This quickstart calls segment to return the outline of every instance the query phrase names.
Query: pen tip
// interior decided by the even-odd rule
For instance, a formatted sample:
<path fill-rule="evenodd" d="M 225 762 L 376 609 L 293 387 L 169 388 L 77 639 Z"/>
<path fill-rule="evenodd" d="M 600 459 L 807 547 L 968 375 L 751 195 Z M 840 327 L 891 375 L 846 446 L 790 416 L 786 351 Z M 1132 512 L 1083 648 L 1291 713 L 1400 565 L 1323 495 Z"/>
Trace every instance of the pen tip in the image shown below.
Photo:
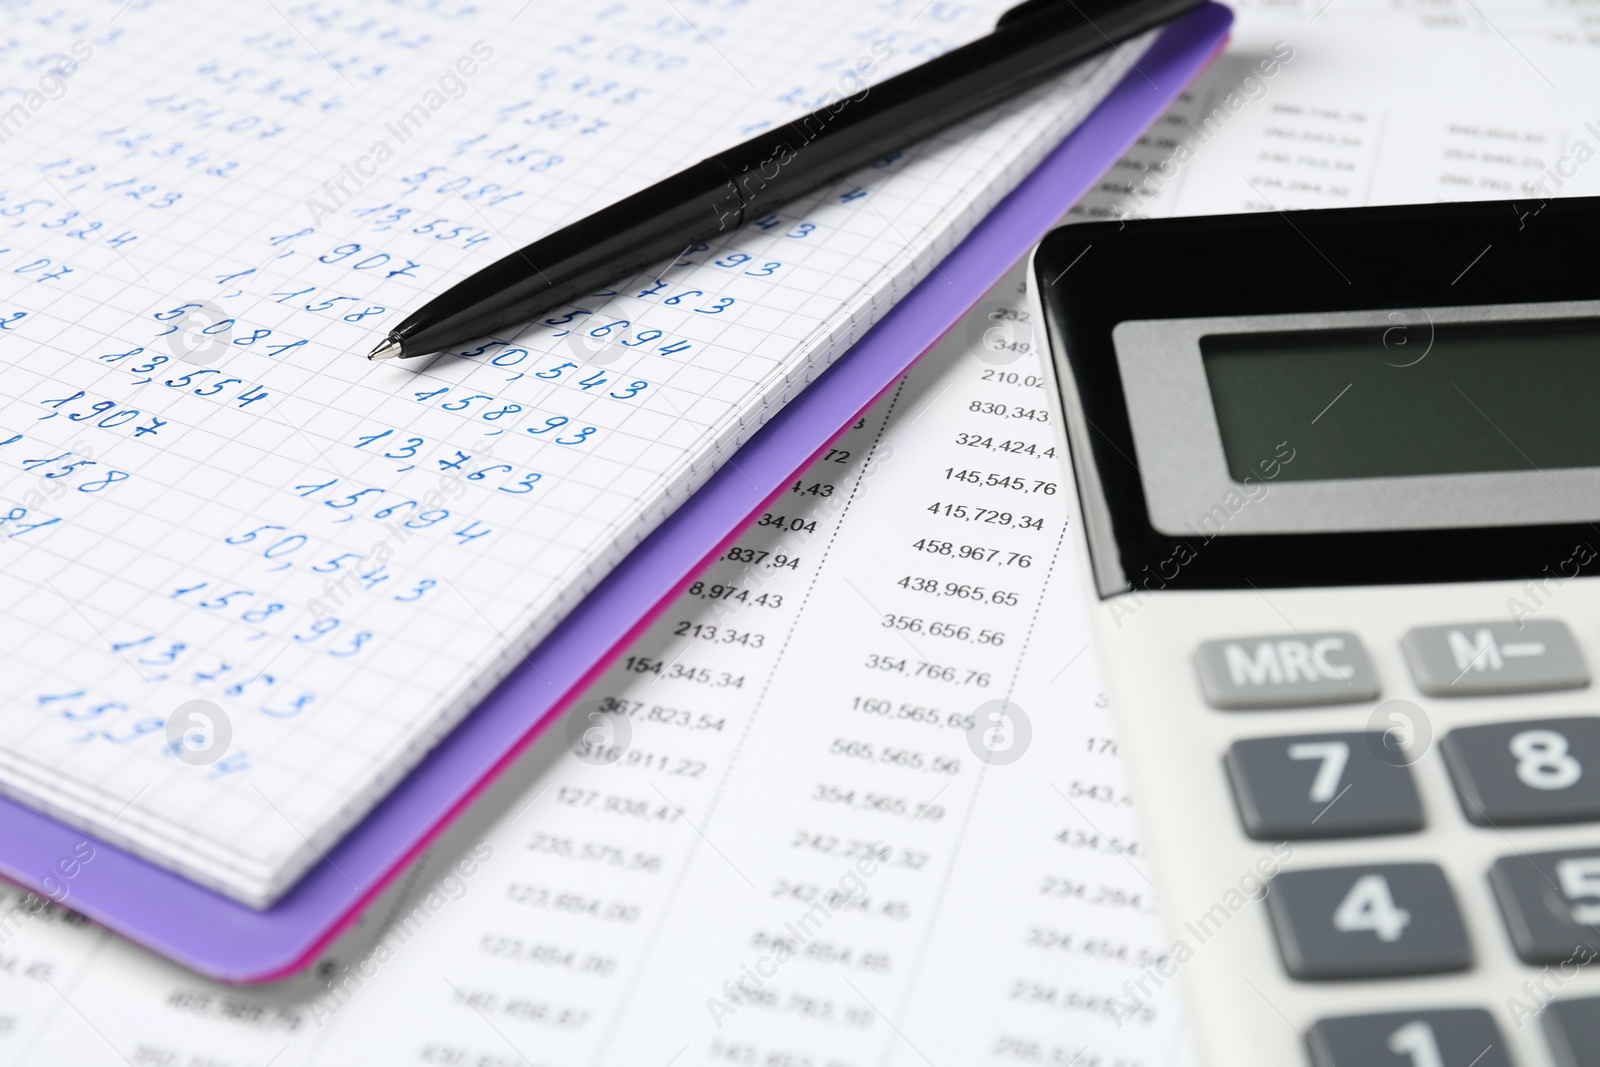
<path fill-rule="evenodd" d="M 401 355 L 402 349 L 401 343 L 392 337 L 388 337 L 375 347 L 367 357 L 369 361 L 386 360 Z"/>

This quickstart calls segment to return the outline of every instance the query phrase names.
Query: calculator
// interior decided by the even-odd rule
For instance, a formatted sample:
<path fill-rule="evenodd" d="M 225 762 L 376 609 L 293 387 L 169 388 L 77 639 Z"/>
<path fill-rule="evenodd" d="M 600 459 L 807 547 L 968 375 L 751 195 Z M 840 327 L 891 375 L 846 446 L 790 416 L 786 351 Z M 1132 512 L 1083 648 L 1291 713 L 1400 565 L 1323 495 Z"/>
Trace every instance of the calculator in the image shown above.
<path fill-rule="evenodd" d="M 1571 198 L 1095 223 L 1057 228 L 1036 248 L 1027 278 L 1062 455 L 1070 457 L 1096 638 L 1167 932 L 1163 957 L 1129 979 L 1111 1012 L 1121 1023 L 1177 982 L 1206 1067 L 1600 1067 L 1600 573 L 1600 200 Z"/>

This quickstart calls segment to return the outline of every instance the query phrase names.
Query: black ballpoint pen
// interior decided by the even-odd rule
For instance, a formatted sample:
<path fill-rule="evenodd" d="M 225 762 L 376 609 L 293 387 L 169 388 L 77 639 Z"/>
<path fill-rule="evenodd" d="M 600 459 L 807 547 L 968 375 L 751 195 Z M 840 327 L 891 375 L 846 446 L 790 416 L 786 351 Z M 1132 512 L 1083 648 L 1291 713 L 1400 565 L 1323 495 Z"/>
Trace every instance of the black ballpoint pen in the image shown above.
<path fill-rule="evenodd" d="M 709 158 L 528 245 L 468 277 L 422 306 L 390 331 L 367 359 L 413 358 L 531 321 L 543 312 L 733 230 L 787 202 L 1036 85 L 1075 62 L 1199 6 L 1202 0 L 1030 0 L 1004 13 L 992 33 Z"/>

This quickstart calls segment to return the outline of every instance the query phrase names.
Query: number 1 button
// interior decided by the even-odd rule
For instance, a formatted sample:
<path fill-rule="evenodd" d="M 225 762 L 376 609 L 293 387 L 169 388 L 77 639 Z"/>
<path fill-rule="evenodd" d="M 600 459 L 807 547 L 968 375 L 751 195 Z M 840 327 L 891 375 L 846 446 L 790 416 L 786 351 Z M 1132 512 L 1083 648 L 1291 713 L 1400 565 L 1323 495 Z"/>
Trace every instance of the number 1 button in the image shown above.
<path fill-rule="evenodd" d="M 1498 1026 L 1486 1011 L 1459 1009 L 1337 1017 L 1318 1021 L 1307 1035 L 1315 1067 L 1511 1067 Z"/>
<path fill-rule="evenodd" d="M 1416 863 L 1315 869 L 1283 873 L 1274 878 L 1266 901 L 1283 961 L 1291 977 L 1302 980 L 1359 979 L 1452 972 L 1468 969 L 1474 960 L 1454 895 L 1442 870 L 1435 864 Z"/>
<path fill-rule="evenodd" d="M 1584 717 L 1496 724 L 1452 730 L 1441 745 L 1467 819 L 1480 826 L 1532 825 L 1600 820 L 1600 718 Z"/>

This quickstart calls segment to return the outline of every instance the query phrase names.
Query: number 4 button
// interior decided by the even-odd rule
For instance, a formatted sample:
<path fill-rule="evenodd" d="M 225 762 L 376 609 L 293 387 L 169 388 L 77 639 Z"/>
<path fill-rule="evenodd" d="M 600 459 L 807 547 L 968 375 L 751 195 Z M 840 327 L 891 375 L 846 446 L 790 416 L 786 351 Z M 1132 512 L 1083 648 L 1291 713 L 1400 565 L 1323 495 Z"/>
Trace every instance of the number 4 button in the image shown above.
<path fill-rule="evenodd" d="M 1283 873 L 1274 878 L 1266 901 L 1283 962 L 1291 977 L 1303 980 L 1375 978 L 1461 971 L 1472 966 L 1473 955 L 1453 893 L 1442 870 L 1435 864 L 1414 863 L 1315 869 Z"/>
<path fill-rule="evenodd" d="M 1510 1063 L 1501 1034 L 1492 1017 L 1486 1011 L 1461 1009 L 1349 1016 L 1320 1020 L 1307 1035 L 1316 1067 L 1508 1067 Z"/>
<path fill-rule="evenodd" d="M 1467 818 L 1479 826 L 1529 825 L 1600 820 L 1600 717 L 1571 718 L 1497 724 L 1455 729 L 1443 740 L 1443 751 Z"/>

